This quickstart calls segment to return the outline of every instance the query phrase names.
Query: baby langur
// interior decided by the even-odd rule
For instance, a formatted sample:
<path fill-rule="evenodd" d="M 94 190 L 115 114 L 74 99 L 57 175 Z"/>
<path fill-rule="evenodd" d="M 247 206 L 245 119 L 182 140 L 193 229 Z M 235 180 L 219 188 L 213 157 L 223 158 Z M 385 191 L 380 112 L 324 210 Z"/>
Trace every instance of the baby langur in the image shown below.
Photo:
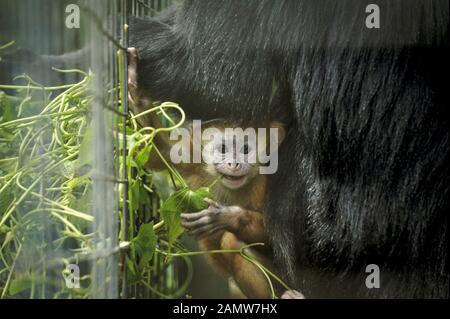
<path fill-rule="evenodd" d="M 260 168 L 265 168 L 258 155 L 268 149 L 273 150 L 268 133 L 265 138 L 257 133 L 257 145 L 267 146 L 257 149 L 250 143 L 235 143 L 235 136 L 228 134 L 226 128 L 236 127 L 236 123 L 228 123 L 224 121 L 212 122 L 204 128 L 216 128 L 215 132 L 209 139 L 201 140 L 203 160 L 199 163 L 182 163 L 174 164 L 193 190 L 210 184 L 220 176 L 220 181 L 210 190 L 215 200 L 205 199 L 209 205 L 207 209 L 197 212 L 186 212 L 181 215 L 183 225 L 191 235 L 195 236 L 203 250 L 230 249 L 237 250 L 250 243 L 262 242 L 268 245 L 268 237 L 264 227 L 263 212 L 266 196 L 267 179 L 270 175 L 260 175 Z M 207 254 L 214 267 L 235 282 L 245 296 L 249 298 L 271 298 L 271 292 L 267 279 L 258 267 L 237 253 Z M 147 109 L 153 100 L 137 87 L 137 69 L 139 65 L 139 55 L 133 47 L 128 52 L 128 82 L 130 106 L 136 114 Z M 271 260 L 268 250 L 253 247 L 245 249 L 246 254 L 253 256 L 266 267 L 271 268 Z M 165 158 L 169 157 L 170 151 L 174 144 L 165 133 L 157 135 L 154 141 Z M 158 117 L 153 114 L 148 114 L 137 119 L 142 126 L 161 127 Z M 283 125 L 277 122 L 269 122 L 258 127 L 278 128 L 278 139 L 276 147 L 282 142 L 285 132 Z M 156 156 L 149 157 L 148 166 L 153 169 L 165 169 L 164 163 Z M 304 298 L 300 293 L 290 290 L 283 293 L 282 298 Z M 192 139 L 183 148 L 191 153 L 194 142 Z"/>
<path fill-rule="evenodd" d="M 198 212 L 187 212 L 181 215 L 183 225 L 199 242 L 202 249 L 207 250 L 235 250 L 252 243 L 264 243 L 268 246 L 268 239 L 263 220 L 263 211 L 266 195 L 267 175 L 260 174 L 261 165 L 258 161 L 258 153 L 267 151 L 269 133 L 264 136 L 259 136 L 254 129 L 257 143 L 248 143 L 249 139 L 245 142 L 245 137 L 230 131 L 237 125 L 221 121 L 209 125 L 209 129 L 214 128 L 214 133 L 207 139 L 201 141 L 203 159 L 201 164 L 180 165 L 180 172 L 185 176 L 190 187 L 194 189 L 207 185 L 220 177 L 220 181 L 210 190 L 215 200 L 205 199 L 210 204 L 208 208 Z M 237 253 L 225 253 L 223 254 L 209 254 L 208 257 L 214 267 L 226 276 L 232 278 L 245 296 L 249 298 L 271 298 L 271 292 L 267 279 L 258 267 Z M 246 248 L 245 252 L 255 258 L 265 266 L 271 268 L 270 257 L 262 250 L 258 250 L 254 248 Z M 277 148 L 284 136 L 284 128 L 279 122 L 272 122 L 264 127 L 268 133 L 270 128 L 277 128 L 278 134 Z"/>

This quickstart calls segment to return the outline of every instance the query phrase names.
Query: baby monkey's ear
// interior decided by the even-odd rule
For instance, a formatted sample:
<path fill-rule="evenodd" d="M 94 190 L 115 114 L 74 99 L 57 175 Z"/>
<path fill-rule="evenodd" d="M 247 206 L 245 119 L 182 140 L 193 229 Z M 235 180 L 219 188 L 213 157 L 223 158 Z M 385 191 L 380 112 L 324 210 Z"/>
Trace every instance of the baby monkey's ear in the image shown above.
<path fill-rule="evenodd" d="M 270 158 L 273 154 L 273 152 L 277 152 L 280 145 L 283 141 L 286 135 L 285 125 L 278 121 L 271 121 L 270 123 L 266 123 L 264 128 L 267 132 L 264 134 L 258 134 L 258 152 L 260 159 L 265 158 L 268 153 Z"/>
<path fill-rule="evenodd" d="M 138 86 L 138 74 L 137 70 L 139 57 L 138 52 L 136 48 L 127 48 L 127 54 L 128 70 L 127 74 L 128 82 L 127 80 L 128 86 L 128 98 L 130 102 L 134 104 L 138 104 L 139 97 Z"/>
<path fill-rule="evenodd" d="M 282 123 L 278 121 L 271 121 L 270 124 L 270 128 L 274 128 L 278 129 L 278 146 L 282 143 L 285 137 L 286 133 L 285 124 Z"/>

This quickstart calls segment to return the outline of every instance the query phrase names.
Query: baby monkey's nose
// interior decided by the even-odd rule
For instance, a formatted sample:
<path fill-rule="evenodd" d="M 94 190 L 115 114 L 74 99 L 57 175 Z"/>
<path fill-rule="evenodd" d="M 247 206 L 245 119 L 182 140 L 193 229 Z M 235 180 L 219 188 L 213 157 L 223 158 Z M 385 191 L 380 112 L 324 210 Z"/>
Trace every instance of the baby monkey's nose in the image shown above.
<path fill-rule="evenodd" d="M 241 168 L 241 164 L 236 162 L 229 162 L 228 161 L 227 166 L 230 169 L 237 170 Z"/>

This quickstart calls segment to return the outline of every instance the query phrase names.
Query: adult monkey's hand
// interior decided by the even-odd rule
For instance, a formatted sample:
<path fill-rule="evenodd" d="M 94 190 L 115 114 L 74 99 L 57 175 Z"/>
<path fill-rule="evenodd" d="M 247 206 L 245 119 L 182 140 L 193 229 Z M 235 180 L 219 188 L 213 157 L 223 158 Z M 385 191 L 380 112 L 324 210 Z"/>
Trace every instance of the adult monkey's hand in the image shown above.
<path fill-rule="evenodd" d="M 303 294 L 296 290 L 287 290 L 282 294 L 281 299 L 305 299 L 305 296 Z"/>
<path fill-rule="evenodd" d="M 138 86 L 138 73 L 139 55 L 137 49 L 133 47 L 127 49 L 128 73 L 128 99 L 130 103 L 130 107 L 132 111 L 136 114 L 140 113 L 152 107 L 153 102 L 150 98 L 145 96 Z M 150 114 L 147 114 L 137 118 L 138 123 L 143 127 L 153 127 L 157 126 L 155 122 L 156 117 L 155 117 Z"/>

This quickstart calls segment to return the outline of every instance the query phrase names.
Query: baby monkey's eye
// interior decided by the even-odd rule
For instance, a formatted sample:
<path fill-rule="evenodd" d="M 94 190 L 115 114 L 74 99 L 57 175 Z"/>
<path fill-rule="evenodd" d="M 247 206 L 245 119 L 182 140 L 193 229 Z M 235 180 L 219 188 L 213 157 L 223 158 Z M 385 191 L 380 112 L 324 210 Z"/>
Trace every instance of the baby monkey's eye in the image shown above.
<path fill-rule="evenodd" d="M 217 151 L 218 151 L 223 154 L 225 154 L 227 152 L 227 148 L 225 144 L 221 144 L 217 146 Z"/>
<path fill-rule="evenodd" d="M 241 152 L 241 153 L 246 154 L 250 153 L 249 152 L 249 146 L 246 144 L 242 147 Z"/>

